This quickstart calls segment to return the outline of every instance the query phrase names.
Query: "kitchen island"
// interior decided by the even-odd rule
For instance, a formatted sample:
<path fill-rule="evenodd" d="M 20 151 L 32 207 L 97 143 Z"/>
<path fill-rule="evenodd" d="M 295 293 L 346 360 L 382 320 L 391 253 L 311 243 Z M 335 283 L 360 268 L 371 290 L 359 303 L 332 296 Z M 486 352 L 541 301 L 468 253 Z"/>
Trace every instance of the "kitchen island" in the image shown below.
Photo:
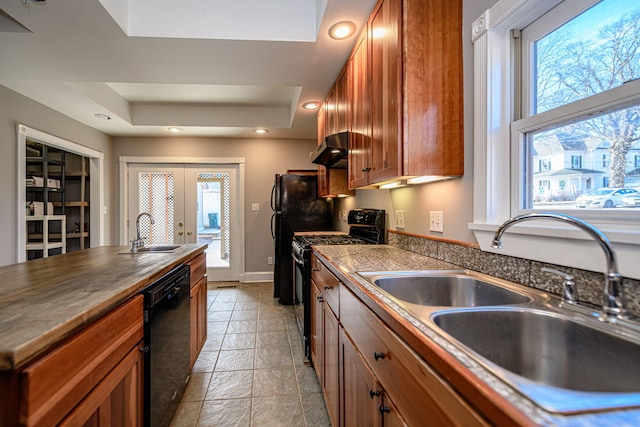
<path fill-rule="evenodd" d="M 88 346 L 105 359 L 92 367 L 108 376 L 112 371 L 110 364 L 131 359 L 128 370 L 139 364 L 136 346 L 142 338 L 142 299 L 138 292 L 177 266 L 188 262 L 204 252 L 206 244 L 182 245 L 171 252 L 126 253 L 130 249 L 125 246 L 98 247 L 78 252 L 0 267 L 0 402 L 0 425 L 15 425 L 19 414 L 21 424 L 34 425 L 51 421 L 36 414 L 40 405 L 23 391 L 27 388 L 43 395 L 54 395 L 59 391 L 52 387 L 68 373 L 50 372 L 47 363 L 59 370 L 66 370 L 59 364 Z M 93 391 L 96 384 L 101 378 L 96 379 L 94 373 L 86 371 L 78 382 L 83 390 Z M 44 390 L 38 390 L 37 378 L 45 377 Z M 64 402 L 69 394 L 80 394 L 75 389 L 57 399 Z M 139 383 L 138 378 L 128 378 L 124 384 Z M 73 408 L 77 402 L 64 404 Z M 122 359 L 113 355 L 122 353 Z M 137 389 L 133 398 L 139 398 Z M 76 395 L 72 400 L 83 399 Z M 134 419 L 140 419 L 137 412 Z"/>
<path fill-rule="evenodd" d="M 354 360 L 359 360 L 365 371 L 373 375 L 372 384 L 378 384 L 382 390 L 374 392 L 382 396 L 381 412 L 384 407 L 387 416 L 397 414 L 411 425 L 411 419 L 428 419 L 432 422 L 456 425 L 482 425 L 631 426 L 640 424 L 640 410 L 636 408 L 565 414 L 548 412 L 522 395 L 508 383 L 468 356 L 442 335 L 415 316 L 399 303 L 357 273 L 375 271 L 438 270 L 465 270 L 455 265 L 386 245 L 319 246 L 314 246 L 314 256 L 324 265 L 315 267 L 316 274 L 322 275 L 324 267 L 339 281 L 339 300 L 336 308 L 330 307 L 340 325 L 340 340 L 348 344 L 340 344 L 341 354 L 352 354 L 351 362 L 343 368 L 344 381 L 345 387 L 358 375 L 347 377 Z M 318 276 L 320 299 L 326 301 L 336 291 Z M 394 367 L 387 378 L 382 365 L 398 363 L 411 367 L 402 378 L 402 366 Z M 376 347 L 369 345 L 384 336 L 390 339 L 397 335 L 399 345 L 378 343 Z M 412 402 L 421 387 L 428 394 L 419 401 L 420 410 L 416 412 L 417 402 Z M 429 381 L 412 388 L 408 382 L 423 378 Z M 343 399 L 349 399 L 349 389 L 344 389 Z M 324 376 L 335 374 L 330 370 L 326 370 Z M 332 391 L 327 387 L 325 401 Z M 357 402 L 357 395 L 350 402 Z M 381 354 L 385 362 L 380 361 Z"/>

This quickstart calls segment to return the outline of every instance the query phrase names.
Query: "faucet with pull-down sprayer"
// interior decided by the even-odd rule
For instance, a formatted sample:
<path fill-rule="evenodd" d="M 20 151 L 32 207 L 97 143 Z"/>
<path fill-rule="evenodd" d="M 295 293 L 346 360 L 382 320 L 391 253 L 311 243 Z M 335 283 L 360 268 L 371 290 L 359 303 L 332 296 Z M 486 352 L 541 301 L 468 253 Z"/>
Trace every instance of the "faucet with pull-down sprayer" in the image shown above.
<path fill-rule="evenodd" d="M 626 310 L 623 291 L 623 279 L 617 268 L 616 257 L 609 239 L 599 230 L 587 222 L 571 216 L 563 214 L 548 212 L 543 212 L 539 213 L 530 213 L 514 217 L 506 221 L 496 230 L 492 244 L 493 248 L 502 249 L 501 240 L 502 236 L 506 229 L 513 225 L 527 220 L 544 219 L 559 221 L 565 223 L 570 224 L 584 231 L 598 243 L 604 252 L 606 259 L 607 270 L 605 276 L 604 301 L 602 307 L 602 313 L 600 318 L 609 322 L 613 322 L 619 318 L 626 318 Z"/>
<path fill-rule="evenodd" d="M 148 216 L 151 224 L 155 223 L 154 219 L 152 215 L 146 212 L 141 212 L 136 218 L 136 238 L 131 240 L 132 246 L 130 251 L 134 253 L 140 251 L 138 250 L 145 247 L 144 239 L 140 235 L 140 218 L 143 216 Z"/>

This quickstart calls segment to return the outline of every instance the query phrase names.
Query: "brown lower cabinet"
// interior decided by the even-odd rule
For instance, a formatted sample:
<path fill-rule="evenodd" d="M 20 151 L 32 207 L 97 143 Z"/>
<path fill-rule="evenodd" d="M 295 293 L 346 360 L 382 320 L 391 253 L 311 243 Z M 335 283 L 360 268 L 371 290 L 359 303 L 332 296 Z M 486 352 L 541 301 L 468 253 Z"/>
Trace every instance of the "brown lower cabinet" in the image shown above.
<path fill-rule="evenodd" d="M 312 297 L 315 303 L 312 309 L 312 340 L 311 355 L 321 388 L 331 423 L 336 426 L 339 415 L 339 341 L 339 327 L 338 320 L 325 299 L 316 282 L 312 280 Z"/>
<path fill-rule="evenodd" d="M 340 362 L 343 369 L 341 377 L 343 396 L 341 410 L 342 416 L 341 425 L 347 427 L 368 426 L 372 427 L 393 426 L 402 426 L 406 425 L 379 383 L 358 352 L 350 339 L 341 327 L 340 334 Z"/>
<path fill-rule="evenodd" d="M 312 264 L 312 325 L 311 338 L 312 358 L 321 386 L 332 425 L 349 427 L 354 426 L 489 426 L 488 422 L 469 405 L 443 378 L 384 323 L 313 255 Z M 334 385 L 337 377 L 337 391 Z"/>
<path fill-rule="evenodd" d="M 143 297 L 139 295 L 129 300 L 58 347 L 0 383 L 0 396 L 9 395 L 10 406 L 1 425 L 42 426 L 60 425 L 77 426 L 132 426 L 143 425 L 143 354 L 140 350 L 143 342 Z"/>
<path fill-rule="evenodd" d="M 190 368 L 192 369 L 203 347 L 207 337 L 207 286 L 206 263 L 206 254 L 202 253 L 186 263 L 190 268 Z"/>

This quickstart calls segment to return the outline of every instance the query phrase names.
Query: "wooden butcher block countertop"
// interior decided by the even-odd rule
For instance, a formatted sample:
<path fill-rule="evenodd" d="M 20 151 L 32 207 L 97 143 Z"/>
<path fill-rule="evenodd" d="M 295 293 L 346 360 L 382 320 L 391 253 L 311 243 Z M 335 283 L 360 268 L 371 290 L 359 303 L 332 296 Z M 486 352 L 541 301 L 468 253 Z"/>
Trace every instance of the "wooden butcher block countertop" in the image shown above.
<path fill-rule="evenodd" d="M 189 260 L 205 250 L 206 244 L 186 244 L 169 253 L 121 253 L 129 250 L 128 246 L 106 246 L 0 267 L 0 371 L 10 371 L 24 365 L 66 337 L 105 314 L 177 266 Z"/>

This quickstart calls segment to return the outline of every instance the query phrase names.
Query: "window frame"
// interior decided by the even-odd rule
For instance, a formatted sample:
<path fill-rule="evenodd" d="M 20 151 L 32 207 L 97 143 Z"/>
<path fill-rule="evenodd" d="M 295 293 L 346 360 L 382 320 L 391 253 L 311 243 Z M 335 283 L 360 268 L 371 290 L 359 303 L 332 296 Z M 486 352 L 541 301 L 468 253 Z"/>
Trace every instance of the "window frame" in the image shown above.
<path fill-rule="evenodd" d="M 472 23 L 472 40 L 474 47 L 474 181 L 473 222 L 469 224 L 482 250 L 594 271 L 604 271 L 605 263 L 601 248 L 587 236 L 584 232 L 561 223 L 548 221 L 531 221 L 509 228 L 501 251 L 490 248 L 493 235 L 499 224 L 511 217 L 528 211 L 519 209 L 523 176 L 520 163 L 526 133 L 582 117 L 591 112 L 618 108 L 640 98 L 640 81 L 631 82 L 607 92 L 605 101 L 594 107 L 592 98 L 586 98 L 552 111 L 546 111 L 526 119 L 513 121 L 518 116 L 521 93 L 516 89 L 519 85 L 513 82 L 512 69 L 519 64 L 519 51 L 513 48 L 512 28 L 524 28 L 559 4 L 560 0 L 501 0 Z M 621 273 L 625 276 L 640 279 L 640 267 L 637 262 L 640 251 L 640 223 L 638 211 L 616 212 L 616 221 L 610 221 L 597 212 L 571 210 L 568 214 L 578 216 L 599 228 L 613 243 Z M 596 0 L 587 0 L 594 4 Z"/>

